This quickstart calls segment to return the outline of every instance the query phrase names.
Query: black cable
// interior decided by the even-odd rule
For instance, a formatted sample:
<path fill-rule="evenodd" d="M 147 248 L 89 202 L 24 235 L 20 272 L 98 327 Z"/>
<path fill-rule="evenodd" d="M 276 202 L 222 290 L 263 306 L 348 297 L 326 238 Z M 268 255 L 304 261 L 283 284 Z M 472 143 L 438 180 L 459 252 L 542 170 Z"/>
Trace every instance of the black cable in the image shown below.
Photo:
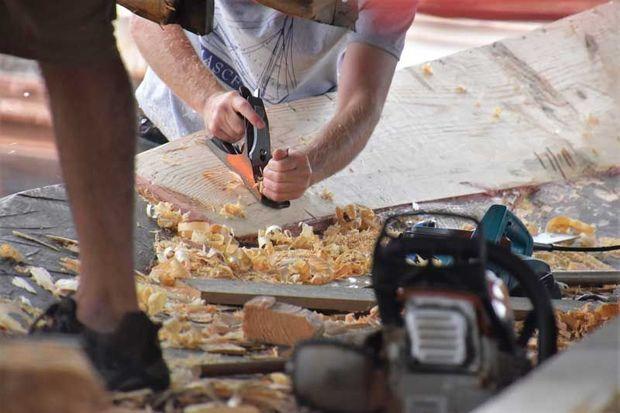
<path fill-rule="evenodd" d="M 534 243 L 533 247 L 534 251 L 558 251 L 581 252 L 604 252 L 611 251 L 620 250 L 620 245 L 602 246 L 588 247 L 584 247 L 564 246 L 552 244 Z"/>

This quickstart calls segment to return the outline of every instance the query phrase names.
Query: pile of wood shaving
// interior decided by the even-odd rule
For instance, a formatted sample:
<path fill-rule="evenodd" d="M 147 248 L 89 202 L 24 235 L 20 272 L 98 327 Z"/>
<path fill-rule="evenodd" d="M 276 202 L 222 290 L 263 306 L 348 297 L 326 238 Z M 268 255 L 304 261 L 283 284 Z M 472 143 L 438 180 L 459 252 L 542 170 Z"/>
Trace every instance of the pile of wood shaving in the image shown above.
<path fill-rule="evenodd" d="M 242 248 L 229 227 L 201 222 L 179 222 L 176 227 L 178 235 L 168 240 L 155 241 L 158 262 L 149 277 L 155 281 L 162 280 L 162 268 L 167 275 L 163 279 L 170 280 L 185 278 L 188 274 L 180 275 L 179 264 L 166 264 L 175 259 L 194 277 L 239 279 L 257 281 L 320 285 L 342 278 L 366 274 L 370 269 L 371 254 L 379 228 L 379 221 L 371 209 L 351 205 L 336 209 L 336 223 L 326 229 L 322 236 L 314 234 L 312 226 L 303 224 L 300 235 L 294 236 L 289 232 L 274 226 L 258 232 L 258 248 Z M 170 267 L 178 269 L 173 272 Z"/>
<path fill-rule="evenodd" d="M 606 304 L 602 304 L 592 310 L 591 304 L 587 304 L 576 310 L 565 312 L 556 311 L 556 318 L 558 326 L 558 347 L 562 349 L 579 340 L 607 321 L 619 315 L 620 311 L 620 305 L 616 303 L 610 303 Z"/>

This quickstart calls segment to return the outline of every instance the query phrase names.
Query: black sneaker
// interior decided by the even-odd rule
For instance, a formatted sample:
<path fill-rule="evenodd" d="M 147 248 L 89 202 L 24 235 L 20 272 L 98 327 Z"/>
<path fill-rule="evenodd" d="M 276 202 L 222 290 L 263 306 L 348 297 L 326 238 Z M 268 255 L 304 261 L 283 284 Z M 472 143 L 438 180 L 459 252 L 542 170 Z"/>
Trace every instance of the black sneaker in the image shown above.
<path fill-rule="evenodd" d="M 77 305 L 76 301 L 72 297 L 67 297 L 58 302 L 53 304 L 47 308 L 47 310 L 34 320 L 29 330 L 29 334 L 50 333 L 67 334 L 76 335 L 81 334 L 84 328 L 83 324 L 78 320 L 76 315 Z"/>
<path fill-rule="evenodd" d="M 143 312 L 133 312 L 125 315 L 114 333 L 98 333 L 86 328 L 82 335 L 84 342 L 84 349 L 95 366 L 105 381 L 109 390 L 124 391 L 129 391 L 147 387 L 157 391 L 166 389 L 169 385 L 169 370 L 163 359 L 158 337 L 158 331 L 161 326 L 154 324 Z"/>
<path fill-rule="evenodd" d="M 165 389 L 169 386 L 169 370 L 163 359 L 158 337 L 158 331 L 161 326 L 155 324 L 142 312 L 129 313 L 124 316 L 116 330 L 112 333 L 98 333 L 87 328 L 76 317 L 77 303 L 71 298 L 65 298 L 57 303 L 53 304 L 40 316 L 33 323 L 30 329 L 30 334 L 67 334 L 80 336 L 83 349 L 105 382 L 108 389 L 115 391 L 129 391 L 147 387 L 157 391 Z"/>

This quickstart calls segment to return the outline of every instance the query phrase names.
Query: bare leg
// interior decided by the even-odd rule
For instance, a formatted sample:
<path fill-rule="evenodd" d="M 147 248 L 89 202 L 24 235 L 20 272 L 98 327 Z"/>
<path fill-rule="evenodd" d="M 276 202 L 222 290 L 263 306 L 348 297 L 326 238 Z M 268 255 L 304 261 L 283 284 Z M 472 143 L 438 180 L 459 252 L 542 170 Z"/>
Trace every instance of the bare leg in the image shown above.
<path fill-rule="evenodd" d="M 83 65 L 68 66 L 45 63 L 40 64 L 49 92 L 57 143 L 80 245 L 81 275 L 80 286 L 76 296 L 78 304 L 78 319 L 88 327 L 100 332 L 112 331 L 125 312 L 138 311 L 133 273 L 133 164 L 135 131 L 134 108 L 129 81 L 119 56 Z"/>

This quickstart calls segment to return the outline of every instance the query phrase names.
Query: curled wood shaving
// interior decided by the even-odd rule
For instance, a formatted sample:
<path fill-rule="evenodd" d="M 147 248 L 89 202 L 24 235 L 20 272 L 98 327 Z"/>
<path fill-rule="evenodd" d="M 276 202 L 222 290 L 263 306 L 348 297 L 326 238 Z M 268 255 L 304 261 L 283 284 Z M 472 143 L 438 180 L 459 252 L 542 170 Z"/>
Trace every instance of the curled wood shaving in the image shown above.
<path fill-rule="evenodd" d="M 593 225 L 589 225 L 581 221 L 576 219 L 572 219 L 566 216 L 557 216 L 548 221 L 546 227 L 546 231 L 549 232 L 569 234 L 580 234 L 593 235 L 596 229 Z"/>
<path fill-rule="evenodd" d="M 167 228 L 171 228 L 176 229 L 179 223 L 187 220 L 189 213 L 182 214 L 180 210 L 174 210 L 172 203 L 160 202 L 156 205 L 148 204 L 146 210 L 149 217 L 157 220 L 158 227 Z"/>
<path fill-rule="evenodd" d="M 605 303 L 593 309 L 590 304 L 586 304 L 582 308 L 568 312 L 556 311 L 556 318 L 558 326 L 558 344 L 559 348 L 565 348 L 571 343 L 583 338 L 584 336 L 600 326 L 607 321 L 619 315 L 620 311 L 620 305 L 617 303 Z"/>
<path fill-rule="evenodd" d="M 228 219 L 233 218 L 246 218 L 244 206 L 240 203 L 240 199 L 234 204 L 230 203 L 224 204 L 218 213 L 222 216 Z"/>
<path fill-rule="evenodd" d="M 149 278 L 156 282 L 167 286 L 171 286 L 175 285 L 177 279 L 189 278 L 191 273 L 175 258 L 174 258 L 161 262 L 152 269 L 149 274 Z"/>
<path fill-rule="evenodd" d="M 22 253 L 14 247 L 5 243 L 0 245 L 0 258 L 7 259 L 12 261 L 16 263 L 20 263 L 24 261 L 24 257 Z"/>

